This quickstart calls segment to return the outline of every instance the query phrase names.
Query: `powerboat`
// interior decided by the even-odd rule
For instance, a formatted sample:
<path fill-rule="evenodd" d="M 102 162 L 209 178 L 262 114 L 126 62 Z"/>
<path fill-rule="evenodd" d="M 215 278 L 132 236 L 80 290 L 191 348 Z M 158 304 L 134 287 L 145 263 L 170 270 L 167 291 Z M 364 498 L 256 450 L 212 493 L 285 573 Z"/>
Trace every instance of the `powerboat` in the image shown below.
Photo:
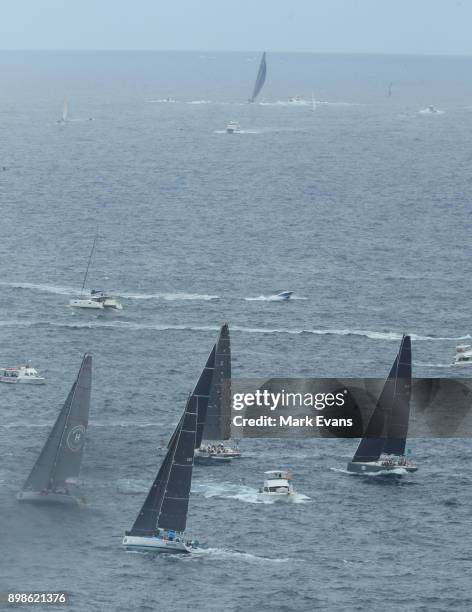
<path fill-rule="evenodd" d="M 241 457 L 241 452 L 237 449 L 225 446 L 222 442 L 218 444 L 208 444 L 199 448 L 195 449 L 194 458 L 195 464 L 204 465 L 219 463 L 229 463 L 232 459 Z"/>
<path fill-rule="evenodd" d="M 265 471 L 263 476 L 265 476 L 263 488 L 259 489 L 259 494 L 264 497 L 285 498 L 294 494 L 295 492 L 290 482 L 292 477 L 291 472 L 280 470 Z"/>
<path fill-rule="evenodd" d="M 45 378 L 39 375 L 38 371 L 34 368 L 27 364 L 28 365 L 21 365 L 16 367 L 4 368 L 0 368 L 0 382 L 11 383 L 40 384 L 45 384 Z"/>
<path fill-rule="evenodd" d="M 241 131 L 240 124 L 235 121 L 231 121 L 227 124 L 226 129 L 226 133 L 230 134 L 237 133 Z"/>
<path fill-rule="evenodd" d="M 418 111 L 422 114 L 443 114 L 444 111 L 442 111 L 438 109 L 432 105 L 430 105 L 425 108 L 425 109 Z"/>
<path fill-rule="evenodd" d="M 276 295 L 276 297 L 282 300 L 289 300 L 291 297 L 293 293 L 293 291 L 284 291 Z"/>
<path fill-rule="evenodd" d="M 456 346 L 456 353 L 454 357 L 452 365 L 457 366 L 472 365 L 472 345 L 461 344 Z"/>

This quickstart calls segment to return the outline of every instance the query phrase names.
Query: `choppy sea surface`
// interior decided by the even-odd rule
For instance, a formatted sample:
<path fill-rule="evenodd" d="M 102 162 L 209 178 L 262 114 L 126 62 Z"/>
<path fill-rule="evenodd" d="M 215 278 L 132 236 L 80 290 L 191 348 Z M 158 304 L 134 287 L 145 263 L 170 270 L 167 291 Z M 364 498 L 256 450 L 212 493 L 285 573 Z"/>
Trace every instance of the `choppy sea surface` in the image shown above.
<path fill-rule="evenodd" d="M 1 53 L 0 58 L 0 365 L 13 365 L 29 359 L 48 379 L 43 387 L 0 385 L 0 589 L 69 591 L 72 610 L 252 611 L 467 611 L 472 609 L 471 564 L 472 449 L 469 440 L 412 440 L 409 446 L 421 469 L 415 474 L 396 479 L 354 477 L 343 471 L 357 444 L 352 440 L 243 440 L 243 458 L 228 465 L 195 468 L 187 530 L 204 545 L 203 553 L 187 558 L 154 557 L 123 552 L 119 539 L 133 522 L 162 457 L 162 452 L 223 321 L 230 323 L 234 377 L 287 376 L 387 376 L 403 331 L 412 334 L 414 376 L 457 376 L 450 365 L 455 345 L 470 340 L 471 208 L 472 59 L 268 54 L 268 79 L 258 104 L 247 105 L 260 54 L 160 53 Z M 94 354 L 93 402 L 81 478 L 87 505 L 80 509 L 19 506 L 14 497 L 27 476 L 74 379 L 85 350 Z M 80 287 L 97 226 L 99 235 L 87 285 L 113 291 L 124 303 L 122 313 L 74 312 L 67 303 Z M 293 472 L 298 503 L 261 503 L 256 494 L 266 469 L 287 468 Z M 292 290 L 296 299 L 284 303 L 270 298 L 281 290 Z M 59 126 L 64 96 L 69 100 L 69 122 Z M 229 120 L 241 123 L 241 134 L 223 133 Z M 443 113 L 420 113 L 431 104 Z M 287 103 L 295 95 L 306 102 Z M 311 91 L 318 103 L 311 109 Z"/>

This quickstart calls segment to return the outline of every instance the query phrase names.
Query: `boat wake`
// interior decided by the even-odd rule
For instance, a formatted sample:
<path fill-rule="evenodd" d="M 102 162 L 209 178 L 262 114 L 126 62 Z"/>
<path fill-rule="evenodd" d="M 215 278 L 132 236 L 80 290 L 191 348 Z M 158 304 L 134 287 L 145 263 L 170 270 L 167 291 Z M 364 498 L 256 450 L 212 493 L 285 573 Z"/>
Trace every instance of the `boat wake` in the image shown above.
<path fill-rule="evenodd" d="M 404 475 L 408 475 L 408 472 L 405 468 L 399 467 L 389 470 L 384 470 L 372 472 L 364 471 L 366 472 L 352 472 L 346 469 L 341 468 L 337 468 L 331 467 L 330 470 L 334 472 L 343 473 L 353 476 L 372 477 L 387 476 Z"/>
<path fill-rule="evenodd" d="M 249 563 L 286 563 L 292 560 L 288 558 L 276 558 L 260 556 L 249 553 L 224 549 L 212 548 L 199 548 L 194 551 L 190 557 L 197 556 L 201 557 L 203 556 L 219 560 L 223 559 L 228 560 L 243 561 Z"/>
<path fill-rule="evenodd" d="M 258 490 L 247 486 L 228 483 L 193 483 L 191 492 L 203 494 L 205 498 L 219 497 L 227 499 L 236 499 L 247 503 L 256 504 L 273 504 L 280 501 L 291 503 L 307 503 L 311 499 L 307 496 L 300 493 L 296 493 L 283 499 L 281 498 L 273 499 L 261 496 Z"/>
<path fill-rule="evenodd" d="M 289 301 L 286 298 L 279 295 L 261 295 L 256 297 L 245 297 L 244 300 L 247 301 Z M 290 297 L 290 301 L 295 300 L 306 300 L 309 298 L 301 296 L 291 295 Z"/>
<path fill-rule="evenodd" d="M 214 295 L 190 293 L 181 292 L 171 293 L 160 292 L 156 293 L 134 293 L 112 291 L 113 295 L 119 297 L 126 299 L 144 300 L 161 299 L 170 301 L 179 300 L 194 300 L 209 301 L 219 299 L 219 296 Z M 0 281 L 0 285 L 18 289 L 28 290 L 63 295 L 78 295 L 81 291 L 80 289 L 67 286 L 56 286 L 45 284 L 40 284 L 25 282 L 16 283 Z"/>

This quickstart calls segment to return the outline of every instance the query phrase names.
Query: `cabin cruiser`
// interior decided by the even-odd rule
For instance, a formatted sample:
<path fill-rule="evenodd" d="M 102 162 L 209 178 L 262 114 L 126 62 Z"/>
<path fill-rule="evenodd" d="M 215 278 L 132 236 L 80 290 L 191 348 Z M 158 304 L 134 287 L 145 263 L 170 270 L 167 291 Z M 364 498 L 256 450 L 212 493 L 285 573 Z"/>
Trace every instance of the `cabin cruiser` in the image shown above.
<path fill-rule="evenodd" d="M 0 382 L 11 383 L 41 384 L 45 383 L 44 377 L 40 376 L 37 370 L 29 365 L 21 365 L 21 366 L 6 368 L 0 368 Z"/>
<path fill-rule="evenodd" d="M 263 487 L 259 491 L 259 495 L 266 497 L 285 498 L 295 493 L 290 481 L 292 477 L 291 473 L 287 471 L 277 470 L 264 472 L 265 478 Z"/>
<path fill-rule="evenodd" d="M 472 365 L 472 345 L 466 345 L 465 344 L 456 346 L 456 353 L 454 357 L 452 365 L 455 366 Z"/>
<path fill-rule="evenodd" d="M 122 310 L 122 305 L 116 298 L 100 290 L 91 290 L 91 294 L 83 294 L 78 298 L 71 299 L 69 303 L 70 306 L 80 308 L 105 309 Z"/>
<path fill-rule="evenodd" d="M 226 133 L 230 134 L 237 133 L 241 131 L 240 124 L 235 121 L 231 121 L 227 124 L 226 129 Z"/>
<path fill-rule="evenodd" d="M 217 463 L 229 463 L 234 458 L 238 458 L 241 456 L 241 452 L 237 449 L 225 446 L 223 443 L 213 444 L 208 443 L 206 446 L 202 446 L 199 448 L 195 449 L 194 460 L 195 463 L 201 465 L 205 465 Z"/>
<path fill-rule="evenodd" d="M 417 465 L 411 461 L 408 460 L 405 456 L 387 455 L 382 455 L 378 460 L 374 461 L 356 462 L 352 461 L 348 463 L 347 470 L 354 473 L 372 473 L 390 471 L 398 469 L 402 469 L 410 473 L 418 470 Z"/>

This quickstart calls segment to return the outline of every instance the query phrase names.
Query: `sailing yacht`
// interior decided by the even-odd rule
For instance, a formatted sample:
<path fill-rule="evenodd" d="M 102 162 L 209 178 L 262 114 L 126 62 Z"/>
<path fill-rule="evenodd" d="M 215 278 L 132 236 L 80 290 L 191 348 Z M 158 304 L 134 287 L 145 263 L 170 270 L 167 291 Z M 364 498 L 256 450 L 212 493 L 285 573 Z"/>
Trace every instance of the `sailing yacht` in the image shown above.
<path fill-rule="evenodd" d="M 84 277 L 80 296 L 70 300 L 68 304 L 72 307 L 89 309 L 112 310 L 122 310 L 122 305 L 116 298 L 101 290 L 96 290 L 92 289 L 89 293 L 85 289 L 88 274 L 93 255 L 98 237 L 98 231 L 94 239 L 88 261 Z"/>
<path fill-rule="evenodd" d="M 63 106 L 62 117 L 56 122 L 60 124 L 64 124 L 67 122 L 68 116 L 68 102 L 66 98 L 64 100 Z"/>
<path fill-rule="evenodd" d="M 91 354 L 85 354 L 76 379 L 50 433 L 46 442 L 22 490 L 17 496 L 18 500 L 24 502 L 77 504 L 80 500 L 74 494 L 74 486 L 77 482 L 81 464 L 89 414 L 92 372 L 92 358 Z"/>
<path fill-rule="evenodd" d="M 265 82 L 267 69 L 266 68 L 266 52 L 263 52 L 256 79 L 252 95 L 248 102 L 250 103 L 254 103 L 262 88 Z"/>
<path fill-rule="evenodd" d="M 188 399 L 184 412 L 169 442 L 165 457 L 140 511 L 130 531 L 126 531 L 122 543 L 126 549 L 144 552 L 188 554 L 197 547 L 198 542 L 186 539 L 185 534 L 194 458 L 195 443 L 197 434 L 199 416 L 207 406 L 211 381 L 213 375 L 216 347 L 214 346 L 193 392 Z"/>
<path fill-rule="evenodd" d="M 195 449 L 195 464 L 201 464 L 229 463 L 231 459 L 240 457 L 241 453 L 238 449 L 224 443 L 231 438 L 231 393 L 230 389 L 231 369 L 231 353 L 229 327 L 225 323 L 221 328 L 214 350 L 213 363 L 209 364 L 213 369 L 211 378 L 205 381 L 209 389 L 199 389 L 208 399 L 200 404 Z"/>
<path fill-rule="evenodd" d="M 398 353 L 366 429 L 365 433 L 351 462 L 348 463 L 347 471 L 358 473 L 372 473 L 396 470 L 400 468 L 408 472 L 414 472 L 419 468 L 405 457 L 405 451 L 410 409 L 411 381 L 411 341 L 409 336 L 404 335 Z"/>

